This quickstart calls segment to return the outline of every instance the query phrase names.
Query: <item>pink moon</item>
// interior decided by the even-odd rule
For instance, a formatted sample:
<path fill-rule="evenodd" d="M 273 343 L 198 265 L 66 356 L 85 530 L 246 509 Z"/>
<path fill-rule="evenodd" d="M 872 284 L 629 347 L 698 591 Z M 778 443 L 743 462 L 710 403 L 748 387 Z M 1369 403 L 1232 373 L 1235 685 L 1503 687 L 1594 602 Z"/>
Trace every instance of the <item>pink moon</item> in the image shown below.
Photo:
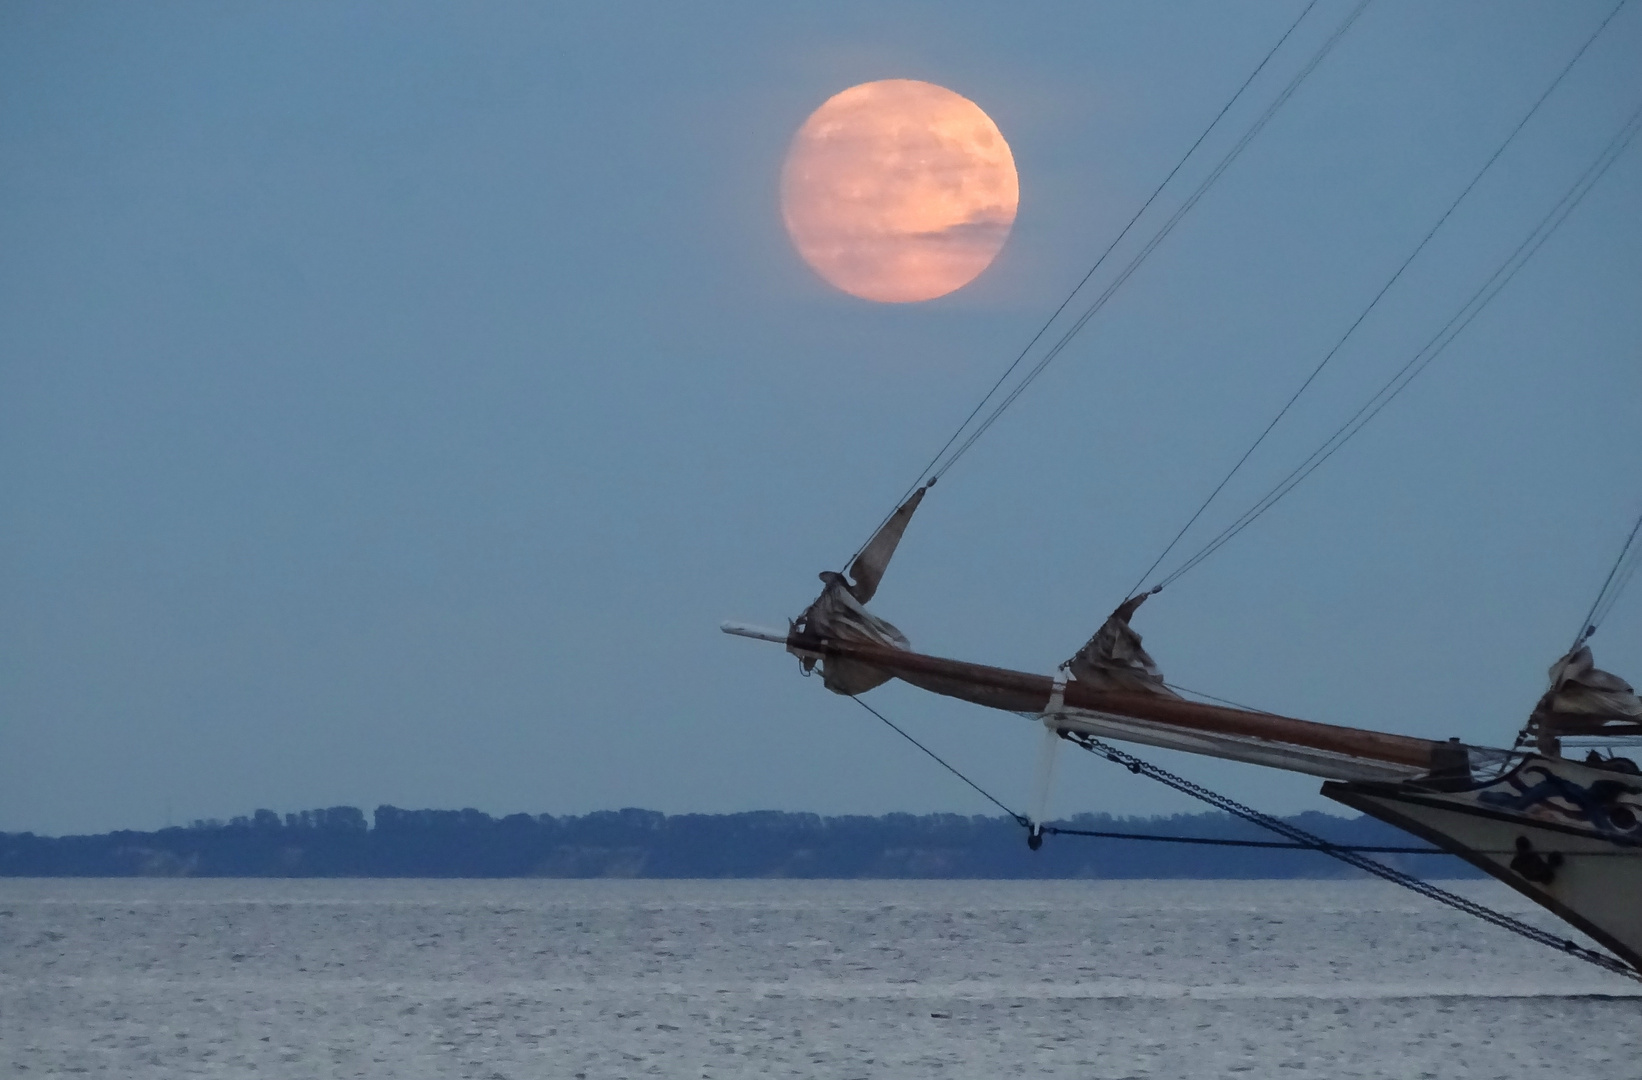
<path fill-rule="evenodd" d="M 978 105 L 955 92 L 927 82 L 897 79 L 859 84 L 833 96 L 812 113 L 795 134 L 782 172 L 781 201 L 786 228 L 799 254 L 823 279 L 846 293 L 868 300 L 890 303 L 918 302 L 946 295 L 970 283 L 990 265 L 1009 236 L 1018 208 L 1018 178 L 1011 150 L 995 123 Z"/>

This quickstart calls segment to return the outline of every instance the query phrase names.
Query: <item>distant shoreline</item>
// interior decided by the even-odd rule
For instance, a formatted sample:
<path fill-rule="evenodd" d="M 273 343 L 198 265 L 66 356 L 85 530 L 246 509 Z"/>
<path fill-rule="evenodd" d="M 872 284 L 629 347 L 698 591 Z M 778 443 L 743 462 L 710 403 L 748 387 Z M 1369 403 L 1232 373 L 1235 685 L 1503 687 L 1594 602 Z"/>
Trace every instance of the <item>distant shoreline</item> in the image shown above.
<path fill-rule="evenodd" d="M 337 807 L 280 816 L 266 809 L 225 823 L 211 820 L 149 832 L 125 830 L 86 836 L 43 837 L 28 833 L 0 834 L 0 877 L 69 877 L 838 879 L 1022 880 L 1035 879 L 1277 879 L 1354 877 L 1358 873 L 1317 852 L 1054 836 L 1036 853 L 1027 849 L 1022 828 L 1009 818 L 947 814 L 826 817 L 777 811 L 671 815 L 636 808 L 569 816 L 513 814 L 499 819 L 475 810 L 405 810 L 383 805 L 369 819 L 355 807 Z M 1225 814 L 1138 818 L 1078 815 L 1073 827 L 1169 837 L 1270 840 L 1273 835 Z M 1417 842 L 1378 821 L 1310 812 L 1285 819 L 1337 843 L 1399 845 Z M 1448 856 L 1388 855 L 1381 858 L 1422 877 L 1463 878 L 1481 876 L 1461 860 Z"/>

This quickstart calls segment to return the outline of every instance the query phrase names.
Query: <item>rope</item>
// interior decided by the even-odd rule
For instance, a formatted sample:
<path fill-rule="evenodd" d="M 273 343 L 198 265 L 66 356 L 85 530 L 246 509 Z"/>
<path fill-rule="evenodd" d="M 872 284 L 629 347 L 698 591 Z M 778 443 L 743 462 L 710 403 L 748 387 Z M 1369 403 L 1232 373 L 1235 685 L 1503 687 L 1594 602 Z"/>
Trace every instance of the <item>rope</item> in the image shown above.
<path fill-rule="evenodd" d="M 916 479 L 894 503 L 897 508 L 909 498 L 1029 354 L 1155 201 L 1170 182 L 1197 150 L 1316 5 L 1317 0 L 1311 0 L 1260 61 L 1249 75 L 1104 250 L 1091 267 L 1037 331 L 923 469 Z M 873 535 L 894 515 L 893 507 L 873 531 Z M 864 543 L 846 563 L 846 567 L 866 547 Z"/>
<path fill-rule="evenodd" d="M 1201 837 L 1173 837 L 1038 825 L 1037 833 L 1205 845 L 1318 851 L 1432 900 L 1626 978 L 1642 982 L 1642 975 L 1622 961 L 1443 889 L 1417 877 L 1367 857 L 1369 853 L 1448 854 L 1436 848 L 1336 844 L 1291 823 L 1259 811 L 1196 784 L 1087 735 L 1060 730 L 1061 737 L 1097 755 L 1247 821 L 1286 837 L 1288 842 L 1267 842 Z M 1017 813 L 856 695 L 850 698 L 1029 831 L 1035 827 L 1031 820 Z"/>
<path fill-rule="evenodd" d="M 1318 850 L 1315 843 L 1242 840 L 1222 838 L 1166 836 L 1150 834 L 1089 830 L 1040 824 L 1039 831 L 1045 834 L 1236 847 Z M 1034 823 L 1027 817 L 1012 810 L 980 785 L 859 697 L 850 694 L 852 700 L 999 809 L 1021 827 L 1031 829 Z M 1341 850 L 1380 853 L 1425 854 L 1448 854 L 1440 849 L 1429 847 L 1334 845 Z"/>
<path fill-rule="evenodd" d="M 1076 829 L 1043 824 L 1041 831 L 1046 834 L 1193 844 L 1212 846 L 1228 846 L 1273 849 L 1320 850 L 1315 844 L 1286 841 L 1258 841 L 1223 838 L 1178 836 Z M 1379 845 L 1329 844 L 1335 850 L 1366 853 L 1452 856 L 1451 852 L 1431 846 L 1418 847 L 1410 846 Z M 1583 853 L 1581 857 L 1636 857 L 1627 852 L 1602 852 L 1598 853 Z M 1477 854 L 1514 855 L 1518 853 L 1513 849 L 1473 849 Z"/>
<path fill-rule="evenodd" d="M 1045 825 L 1040 830 L 1045 834 L 1191 844 L 1211 846 L 1225 846 L 1271 849 L 1317 850 L 1316 845 L 1289 841 L 1263 841 L 1202 837 L 1189 837 L 1078 829 Z M 1335 845 L 1341 850 L 1369 853 L 1447 855 L 1442 849 L 1431 847 L 1349 845 Z"/>
<path fill-rule="evenodd" d="M 1580 632 L 1575 638 L 1574 649 L 1592 636 L 1624 590 L 1642 558 L 1642 547 L 1636 547 L 1635 543 L 1642 528 L 1642 515 L 1639 515 L 1584 620 Z"/>
<path fill-rule="evenodd" d="M 1437 847 L 1337 844 L 1308 833 L 1305 841 L 1260 841 L 1224 838 L 1180 836 L 1082 829 L 1038 823 L 1041 834 L 1204 845 L 1278 849 L 1393 854 L 1444 855 L 1452 854 Z M 851 699 L 1003 812 L 1019 826 L 1030 829 L 1034 824 L 1030 818 L 1014 811 L 968 776 L 857 696 L 851 695 Z M 1141 761 L 1143 768 L 1137 769 L 1126 761 L 1119 761 L 1135 772 L 1146 772 L 1154 768 Z M 1483 854 L 1514 854 L 1514 850 L 1482 851 Z M 1084 745 L 1079 737 L 1063 734 L 1062 737 Z M 1297 833 L 1305 832 L 1284 823 L 1285 828 L 1294 828 Z M 1035 720 L 1035 714 L 1021 714 Z M 1173 777 L 1184 785 L 1189 782 Z M 1242 808 L 1261 817 L 1256 811 Z"/>
<path fill-rule="evenodd" d="M 1307 63 L 1186 200 L 1045 355 L 941 465 L 934 471 L 932 479 L 939 479 L 953 466 L 1060 354 L 1087 323 L 1112 297 L 1239 156 L 1352 26 L 1372 0 L 1361 0 Z"/>
<path fill-rule="evenodd" d="M 1245 711 L 1256 712 L 1264 712 L 1269 711 L 1204 692 L 1195 690 L 1172 682 L 1165 682 L 1164 685 L 1177 692 L 1204 699 Z"/>
<path fill-rule="evenodd" d="M 1048 835 L 1078 835 L 1116 840 L 1155 840 L 1161 844 L 1203 844 L 1215 847 L 1273 847 L 1277 849 L 1296 849 L 1315 850 L 1315 844 L 1296 844 L 1279 840 L 1230 840 L 1219 837 L 1177 837 L 1173 835 L 1155 835 L 1148 832 L 1108 832 L 1039 824 L 1039 832 Z M 1031 829 L 1034 822 L 1023 814 L 1018 814 L 940 755 L 911 737 L 905 729 L 852 693 L 850 699 L 881 721 L 903 739 L 919 748 L 937 765 L 958 778 L 1024 829 Z M 1375 852 L 1402 855 L 1448 855 L 1436 847 L 1368 847 L 1356 844 L 1336 845 L 1347 852 Z"/>
<path fill-rule="evenodd" d="M 1176 546 L 1343 347 L 1505 151 L 1629 0 L 1619 0 L 1596 29 L 1584 42 L 1426 233 L 1286 402 L 1282 406 L 1156 558 L 1123 596 L 1133 596 Z"/>
<path fill-rule="evenodd" d="M 1156 592 L 1174 582 L 1223 546 L 1301 483 L 1396 398 L 1481 313 L 1559 227 L 1630 144 L 1642 126 L 1642 106 L 1638 107 L 1593 162 L 1541 221 L 1446 324 L 1354 414 L 1300 464 L 1226 528 L 1153 588 Z"/>
<path fill-rule="evenodd" d="M 1030 819 L 1013 811 L 975 782 L 871 706 L 855 695 L 850 695 L 851 699 L 880 720 L 894 731 L 1001 810 L 1018 824 L 1029 829 L 1031 825 Z"/>
<path fill-rule="evenodd" d="M 1373 859 L 1349 846 L 1333 844 L 1291 823 L 1253 809 L 1160 768 L 1090 736 L 1063 731 L 1062 737 L 1097 755 L 1250 822 L 1260 826 L 1425 897 L 1619 975 L 1642 982 L 1642 974 L 1614 957 L 1585 947 L 1509 915 L 1453 893 Z"/>

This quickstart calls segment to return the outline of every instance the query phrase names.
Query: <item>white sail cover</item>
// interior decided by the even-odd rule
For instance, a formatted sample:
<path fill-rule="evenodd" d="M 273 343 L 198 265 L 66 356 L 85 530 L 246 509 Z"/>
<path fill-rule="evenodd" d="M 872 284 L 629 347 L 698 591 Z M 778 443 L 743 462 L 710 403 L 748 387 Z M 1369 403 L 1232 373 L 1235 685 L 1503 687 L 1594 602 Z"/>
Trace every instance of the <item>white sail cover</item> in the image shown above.
<path fill-rule="evenodd" d="M 821 572 L 823 591 L 794 624 L 795 633 L 840 641 L 858 642 L 910 651 L 910 641 L 897 627 L 867 611 L 865 605 L 874 595 L 911 518 L 928 488 L 921 488 L 890 517 L 849 566 L 853 583 L 834 571 Z M 824 686 L 838 694 L 855 695 L 877 687 L 892 677 L 887 673 L 857 661 L 831 657 L 821 662 Z M 802 657 L 807 670 L 814 666 L 814 658 Z"/>
<path fill-rule="evenodd" d="M 1642 721 L 1642 701 L 1631 686 L 1620 677 L 1596 668 L 1590 648 L 1582 645 L 1560 659 L 1550 668 L 1551 688 L 1542 703 L 1541 709 L 1554 714 L 1566 714 L 1631 722 Z"/>
<path fill-rule="evenodd" d="M 1142 593 L 1119 606 L 1083 647 L 1064 666 L 1078 682 L 1104 690 L 1141 692 L 1173 697 L 1179 696 L 1165 686 L 1161 670 L 1142 645 L 1142 638 L 1130 625 L 1130 618 L 1150 594 Z"/>

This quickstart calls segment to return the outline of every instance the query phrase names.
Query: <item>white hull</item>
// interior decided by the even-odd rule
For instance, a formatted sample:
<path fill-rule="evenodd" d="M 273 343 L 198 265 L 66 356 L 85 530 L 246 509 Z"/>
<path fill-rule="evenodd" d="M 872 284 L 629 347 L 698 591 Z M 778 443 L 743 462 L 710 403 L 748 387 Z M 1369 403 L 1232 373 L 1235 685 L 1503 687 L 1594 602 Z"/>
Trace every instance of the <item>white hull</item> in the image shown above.
<path fill-rule="evenodd" d="M 1642 776 L 1596 768 L 1564 759 L 1529 756 L 1497 779 L 1441 791 L 1444 785 L 1424 783 L 1337 782 L 1324 784 L 1323 794 L 1426 839 L 1476 865 L 1566 920 L 1642 971 Z"/>

